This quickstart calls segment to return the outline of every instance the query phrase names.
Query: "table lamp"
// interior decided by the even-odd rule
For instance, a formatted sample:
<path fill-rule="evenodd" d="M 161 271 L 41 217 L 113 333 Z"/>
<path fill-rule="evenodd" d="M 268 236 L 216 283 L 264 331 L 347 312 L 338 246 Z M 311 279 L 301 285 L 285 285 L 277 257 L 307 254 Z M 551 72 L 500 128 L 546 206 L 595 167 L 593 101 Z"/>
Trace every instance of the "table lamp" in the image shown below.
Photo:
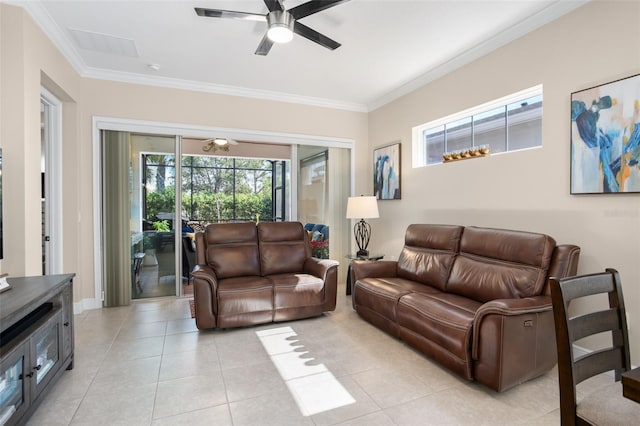
<path fill-rule="evenodd" d="M 361 219 L 354 226 L 354 234 L 358 249 L 357 256 L 367 257 L 369 253 L 367 249 L 371 234 L 371 226 L 363 219 L 372 218 L 378 218 L 379 215 L 376 196 L 360 196 L 358 197 L 349 197 L 347 204 L 346 218 L 351 219 Z"/>

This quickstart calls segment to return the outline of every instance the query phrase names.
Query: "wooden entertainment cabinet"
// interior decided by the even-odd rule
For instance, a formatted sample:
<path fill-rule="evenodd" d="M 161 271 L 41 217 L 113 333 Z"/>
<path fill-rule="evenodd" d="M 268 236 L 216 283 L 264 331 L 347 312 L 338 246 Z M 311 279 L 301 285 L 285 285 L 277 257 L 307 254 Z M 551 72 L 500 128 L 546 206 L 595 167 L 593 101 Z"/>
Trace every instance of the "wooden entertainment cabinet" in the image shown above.
<path fill-rule="evenodd" d="M 17 425 L 24 424 L 66 369 L 73 369 L 74 340 L 73 325 L 73 298 L 72 281 L 75 274 L 12 278 L 7 279 L 12 288 L 0 294 L 0 425 Z"/>

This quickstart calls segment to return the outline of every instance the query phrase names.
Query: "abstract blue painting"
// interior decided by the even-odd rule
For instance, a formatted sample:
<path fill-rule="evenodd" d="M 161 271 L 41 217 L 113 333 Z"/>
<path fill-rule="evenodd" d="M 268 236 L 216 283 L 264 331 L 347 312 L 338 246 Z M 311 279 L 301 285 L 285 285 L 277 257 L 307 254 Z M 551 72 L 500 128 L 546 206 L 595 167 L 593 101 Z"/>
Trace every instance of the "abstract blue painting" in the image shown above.
<path fill-rule="evenodd" d="M 376 198 L 381 200 L 394 199 L 401 199 L 400 187 L 401 179 L 401 159 L 400 155 L 401 143 L 394 144 L 378 148 L 374 150 L 374 167 L 373 171 L 374 189 L 374 194 Z"/>
<path fill-rule="evenodd" d="M 571 194 L 620 193 L 640 192 L 640 74 L 609 83 L 580 91 L 571 94 Z"/>

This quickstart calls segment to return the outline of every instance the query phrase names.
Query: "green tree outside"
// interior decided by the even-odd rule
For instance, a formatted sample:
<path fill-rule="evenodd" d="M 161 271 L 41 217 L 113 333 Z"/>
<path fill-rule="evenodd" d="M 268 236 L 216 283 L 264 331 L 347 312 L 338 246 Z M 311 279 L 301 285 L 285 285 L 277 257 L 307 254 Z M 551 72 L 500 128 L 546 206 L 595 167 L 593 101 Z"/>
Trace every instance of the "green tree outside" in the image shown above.
<path fill-rule="evenodd" d="M 273 161 L 268 160 L 238 159 L 217 157 L 195 157 L 184 157 L 182 169 L 182 207 L 189 219 L 202 222 L 219 222 L 237 220 L 256 220 L 257 214 L 261 220 L 273 221 L 272 178 Z M 146 199 L 146 217 L 151 218 L 159 213 L 173 211 L 175 194 L 175 180 L 171 178 L 176 174 L 168 169 L 174 168 L 173 162 L 159 156 L 148 156 L 147 161 L 147 181 L 158 178 L 154 190 L 147 190 Z"/>

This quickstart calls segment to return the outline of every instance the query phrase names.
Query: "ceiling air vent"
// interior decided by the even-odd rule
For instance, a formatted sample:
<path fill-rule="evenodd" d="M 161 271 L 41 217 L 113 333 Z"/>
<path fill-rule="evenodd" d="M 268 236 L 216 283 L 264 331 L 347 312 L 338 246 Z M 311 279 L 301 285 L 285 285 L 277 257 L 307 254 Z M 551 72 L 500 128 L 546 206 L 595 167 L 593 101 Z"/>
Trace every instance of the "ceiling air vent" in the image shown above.
<path fill-rule="evenodd" d="M 82 49 L 122 56 L 135 57 L 139 56 L 134 40 L 100 33 L 92 32 L 69 28 L 69 30 L 76 44 Z"/>

